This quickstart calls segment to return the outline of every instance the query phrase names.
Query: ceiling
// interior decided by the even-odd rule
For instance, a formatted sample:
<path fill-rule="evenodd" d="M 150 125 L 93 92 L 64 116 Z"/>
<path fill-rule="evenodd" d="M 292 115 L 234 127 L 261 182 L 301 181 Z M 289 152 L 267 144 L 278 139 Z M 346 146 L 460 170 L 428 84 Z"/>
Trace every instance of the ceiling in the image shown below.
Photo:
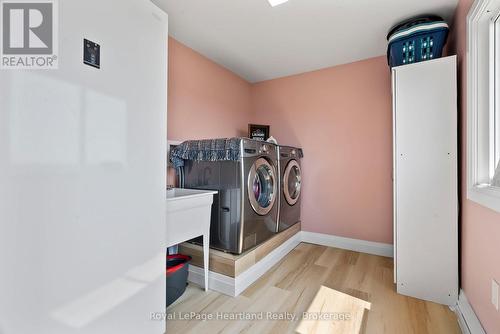
<path fill-rule="evenodd" d="M 450 22 L 459 0 L 291 0 L 285 4 L 272 8 L 266 0 L 152 0 L 169 14 L 169 34 L 179 41 L 239 75 L 250 82 L 257 82 L 365 59 L 386 54 L 386 35 L 391 26 L 406 18 L 423 13 L 439 14 Z"/>

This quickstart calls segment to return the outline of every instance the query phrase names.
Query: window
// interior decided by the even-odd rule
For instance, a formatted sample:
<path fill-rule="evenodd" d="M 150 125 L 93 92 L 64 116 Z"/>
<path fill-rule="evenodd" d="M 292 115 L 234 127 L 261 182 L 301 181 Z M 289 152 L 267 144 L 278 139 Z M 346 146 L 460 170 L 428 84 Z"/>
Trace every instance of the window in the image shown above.
<path fill-rule="evenodd" d="M 468 72 L 467 82 L 468 114 L 468 128 L 467 132 L 468 143 L 467 156 L 468 166 L 467 195 L 469 199 L 500 212 L 500 0 L 477 0 L 468 15 L 468 48 L 467 52 Z"/>

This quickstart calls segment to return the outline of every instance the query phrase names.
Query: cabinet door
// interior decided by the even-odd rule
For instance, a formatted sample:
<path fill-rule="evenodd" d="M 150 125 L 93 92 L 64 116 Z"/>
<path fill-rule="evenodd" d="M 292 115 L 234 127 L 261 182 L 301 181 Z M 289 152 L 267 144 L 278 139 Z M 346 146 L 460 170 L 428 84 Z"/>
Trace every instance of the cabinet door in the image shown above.
<path fill-rule="evenodd" d="M 458 299 L 458 233 L 457 229 L 458 211 L 457 170 L 457 124 L 456 57 L 448 57 L 431 61 L 399 67 L 393 70 L 394 116 L 395 208 L 396 276 L 398 293 L 453 306 Z"/>

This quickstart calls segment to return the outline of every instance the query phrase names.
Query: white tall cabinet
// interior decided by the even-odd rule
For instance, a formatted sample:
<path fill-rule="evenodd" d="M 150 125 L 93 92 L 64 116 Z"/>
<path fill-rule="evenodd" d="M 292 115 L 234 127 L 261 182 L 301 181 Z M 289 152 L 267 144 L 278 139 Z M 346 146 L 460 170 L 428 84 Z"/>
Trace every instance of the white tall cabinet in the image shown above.
<path fill-rule="evenodd" d="M 455 56 L 392 68 L 393 99 L 394 183 L 394 246 L 395 281 L 398 293 L 447 305 L 455 305 L 458 297 L 458 205 L 457 146 L 457 86 L 456 81 L 457 60 Z"/>

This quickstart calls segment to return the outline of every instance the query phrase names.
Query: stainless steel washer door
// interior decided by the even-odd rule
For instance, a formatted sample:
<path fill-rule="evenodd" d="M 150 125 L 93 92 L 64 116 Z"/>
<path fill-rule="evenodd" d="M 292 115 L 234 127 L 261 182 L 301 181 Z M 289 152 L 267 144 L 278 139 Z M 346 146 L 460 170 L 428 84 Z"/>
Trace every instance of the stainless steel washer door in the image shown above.
<path fill-rule="evenodd" d="M 291 160 L 288 164 L 285 170 L 284 175 L 284 194 L 285 198 L 289 205 L 293 205 L 296 204 L 300 196 L 301 188 L 301 172 L 299 164 L 296 160 Z"/>
<path fill-rule="evenodd" d="M 276 198 L 276 194 L 277 186 L 275 169 L 265 158 L 259 158 L 253 165 L 250 170 L 248 177 L 248 195 L 251 206 L 256 213 L 260 215 L 265 215 L 270 212 L 274 205 Z"/>

